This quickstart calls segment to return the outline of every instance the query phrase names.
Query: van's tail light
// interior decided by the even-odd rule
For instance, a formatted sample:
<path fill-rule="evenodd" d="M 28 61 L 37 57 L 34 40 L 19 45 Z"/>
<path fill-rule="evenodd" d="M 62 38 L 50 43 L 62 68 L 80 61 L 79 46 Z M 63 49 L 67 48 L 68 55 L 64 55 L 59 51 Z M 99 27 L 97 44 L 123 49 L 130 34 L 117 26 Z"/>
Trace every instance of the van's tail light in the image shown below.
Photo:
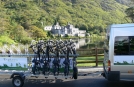
<path fill-rule="evenodd" d="M 112 61 L 108 60 L 108 71 L 111 71 L 111 62 Z"/>

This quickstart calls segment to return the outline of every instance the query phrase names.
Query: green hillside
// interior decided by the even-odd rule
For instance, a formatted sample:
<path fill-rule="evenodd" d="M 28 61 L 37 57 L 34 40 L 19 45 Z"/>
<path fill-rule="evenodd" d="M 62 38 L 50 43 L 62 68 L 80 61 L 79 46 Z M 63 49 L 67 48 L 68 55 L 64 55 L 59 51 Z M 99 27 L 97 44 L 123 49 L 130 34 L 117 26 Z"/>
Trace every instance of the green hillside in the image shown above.
<path fill-rule="evenodd" d="M 127 6 L 119 3 L 114 0 L 0 0 L 0 35 L 5 36 L 5 35 L 17 42 L 21 42 L 26 43 L 32 39 L 39 38 L 48 38 L 49 36 L 46 31 L 43 30 L 43 27 L 49 25 L 56 24 L 54 23 L 59 22 L 61 26 L 62 25 L 66 25 L 68 22 L 83 30 L 87 30 L 88 33 L 92 34 L 96 34 L 100 35 L 104 34 L 106 26 L 110 24 L 117 23 L 126 23 L 125 16 L 126 16 L 125 12 L 124 12 L 126 8 L 129 8 Z"/>
<path fill-rule="evenodd" d="M 131 5 L 132 7 L 134 3 L 132 1 L 134 0 L 116 0 L 118 3 L 129 6 L 130 7 Z"/>

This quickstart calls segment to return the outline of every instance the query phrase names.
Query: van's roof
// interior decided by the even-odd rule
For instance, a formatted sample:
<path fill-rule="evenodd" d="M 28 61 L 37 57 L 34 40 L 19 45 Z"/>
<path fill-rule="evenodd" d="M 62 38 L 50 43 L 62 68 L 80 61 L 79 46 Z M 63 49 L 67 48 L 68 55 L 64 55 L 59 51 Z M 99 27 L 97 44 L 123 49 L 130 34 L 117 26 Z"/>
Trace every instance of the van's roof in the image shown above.
<path fill-rule="evenodd" d="M 111 31 L 111 33 L 111 35 L 112 33 L 114 37 L 117 36 L 134 36 L 134 23 L 130 23 L 126 24 L 115 24 L 111 25 L 111 28 L 109 29 L 110 33 L 109 31 L 108 34 L 110 34 Z"/>
<path fill-rule="evenodd" d="M 129 23 L 125 24 L 112 24 L 111 27 L 117 27 L 115 28 L 120 27 L 134 27 L 134 23 Z"/>

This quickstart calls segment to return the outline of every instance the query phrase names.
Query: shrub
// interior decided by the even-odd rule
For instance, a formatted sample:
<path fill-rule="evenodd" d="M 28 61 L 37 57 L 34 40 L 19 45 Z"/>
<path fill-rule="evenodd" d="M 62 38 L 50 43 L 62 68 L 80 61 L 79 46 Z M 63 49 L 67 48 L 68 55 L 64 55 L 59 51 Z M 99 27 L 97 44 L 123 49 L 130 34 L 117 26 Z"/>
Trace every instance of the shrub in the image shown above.
<path fill-rule="evenodd" d="M 14 42 L 15 41 L 11 39 L 7 36 L 0 36 L 0 45 L 7 44 L 17 44 Z"/>

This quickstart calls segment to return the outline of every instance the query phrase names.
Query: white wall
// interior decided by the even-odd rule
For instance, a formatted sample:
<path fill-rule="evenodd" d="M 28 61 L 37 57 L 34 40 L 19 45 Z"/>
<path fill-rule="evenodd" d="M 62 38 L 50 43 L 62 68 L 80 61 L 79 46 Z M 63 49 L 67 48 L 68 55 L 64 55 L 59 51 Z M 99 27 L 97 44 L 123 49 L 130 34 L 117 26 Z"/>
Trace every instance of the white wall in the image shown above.
<path fill-rule="evenodd" d="M 50 31 L 51 31 L 52 27 L 53 26 L 47 26 L 43 28 L 45 29 L 43 30 Z"/>

